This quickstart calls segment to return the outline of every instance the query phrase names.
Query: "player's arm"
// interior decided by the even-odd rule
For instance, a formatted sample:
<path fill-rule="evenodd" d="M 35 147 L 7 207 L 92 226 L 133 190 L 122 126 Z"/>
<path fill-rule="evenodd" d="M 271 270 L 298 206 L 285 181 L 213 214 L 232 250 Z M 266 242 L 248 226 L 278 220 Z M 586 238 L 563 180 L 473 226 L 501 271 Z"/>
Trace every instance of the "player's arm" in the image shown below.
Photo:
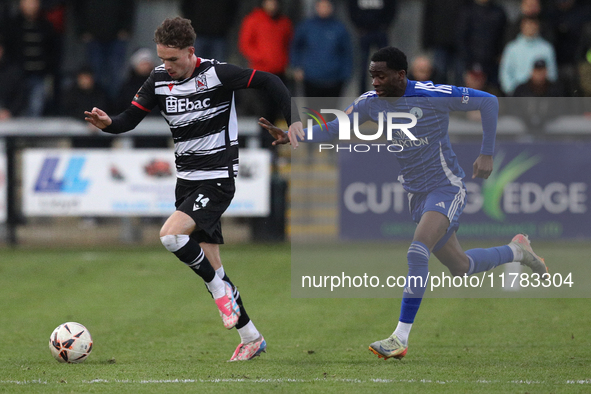
<path fill-rule="evenodd" d="M 305 133 L 297 111 L 292 112 L 291 107 L 291 97 L 288 90 L 280 79 L 276 75 L 256 70 L 248 69 L 243 69 L 234 65 L 224 64 L 217 64 L 215 69 L 219 79 L 228 88 L 233 89 L 254 88 L 263 89 L 274 99 L 278 102 L 285 119 L 290 126 L 287 133 L 274 126 L 267 120 L 263 118 L 259 119 L 259 124 L 270 132 L 275 139 L 274 145 L 290 142 L 295 149 L 298 145 L 298 140 L 312 142 L 320 142 L 332 140 L 338 133 L 339 128 L 337 119 L 328 123 L 326 129 L 317 125 L 311 130 Z M 357 108 L 357 101 L 347 111 L 351 125 L 352 115 L 352 111 Z"/>
<path fill-rule="evenodd" d="M 271 144 L 278 145 L 290 143 L 295 147 L 297 147 L 297 139 L 295 142 L 295 146 L 293 141 L 295 134 L 291 128 L 287 131 L 284 131 L 263 117 L 260 117 L 258 123 L 259 125 L 267 130 L 276 140 Z M 302 129 L 303 138 L 298 138 L 302 141 L 311 142 L 322 142 L 331 141 L 334 137 L 327 130 L 326 128 L 322 128 L 318 125 L 314 125 L 311 131 L 307 129 Z M 336 119 L 326 124 L 332 129 L 338 129 L 338 122 Z M 301 122 L 297 122 L 301 126 Z"/>
<path fill-rule="evenodd" d="M 225 87 L 232 90 L 251 88 L 264 90 L 273 100 L 277 102 L 284 117 L 289 126 L 288 137 L 294 148 L 298 146 L 298 137 L 301 141 L 305 135 L 297 111 L 292 113 L 291 108 L 291 96 L 288 89 L 283 83 L 280 78 L 273 74 L 257 70 L 250 69 L 246 69 L 230 64 L 216 64 L 215 69 L 217 76 Z"/>
<path fill-rule="evenodd" d="M 455 96 L 449 101 L 451 110 L 470 111 L 476 110 L 480 111 L 483 131 L 483 138 L 481 146 L 480 154 L 473 165 L 473 179 L 477 177 L 487 179 L 493 171 L 493 156 L 494 151 L 498 117 L 499 106 L 497 97 L 488 93 L 479 90 L 468 88 L 460 88 L 454 87 L 452 95 Z"/>
<path fill-rule="evenodd" d="M 301 140 L 308 142 L 318 143 L 331 141 L 338 137 L 339 131 L 339 118 L 335 119 L 323 125 L 316 124 L 311 128 L 303 129 L 304 136 Z M 344 111 L 349 120 L 349 125 L 353 124 L 354 113 L 358 114 L 358 123 L 361 124 L 370 119 L 369 112 L 368 101 L 360 98 L 353 103 Z M 259 125 L 268 130 L 275 139 L 273 145 L 284 144 L 290 142 L 289 137 L 289 133 L 282 130 L 274 125 L 264 118 L 259 118 Z"/>
<path fill-rule="evenodd" d="M 105 111 L 95 107 L 90 112 L 85 110 L 85 120 L 96 127 L 107 133 L 114 134 L 120 134 L 135 128 L 148 113 L 133 105 L 130 105 L 130 107 L 120 114 L 111 118 Z"/>
<path fill-rule="evenodd" d="M 85 120 L 96 127 L 107 133 L 114 134 L 120 134 L 133 129 L 140 123 L 151 110 L 148 108 L 153 108 L 156 104 L 156 100 L 153 86 L 154 86 L 153 72 L 135 95 L 130 106 L 123 112 L 111 118 L 105 111 L 95 107 L 90 111 L 85 111 Z"/>

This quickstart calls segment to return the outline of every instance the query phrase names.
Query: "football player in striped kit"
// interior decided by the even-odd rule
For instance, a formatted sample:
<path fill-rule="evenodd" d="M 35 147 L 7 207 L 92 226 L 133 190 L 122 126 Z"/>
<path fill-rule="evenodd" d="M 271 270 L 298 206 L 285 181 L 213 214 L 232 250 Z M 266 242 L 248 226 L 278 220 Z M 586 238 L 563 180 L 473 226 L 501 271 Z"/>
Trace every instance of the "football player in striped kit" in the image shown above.
<path fill-rule="evenodd" d="M 246 313 L 239 292 L 224 272 L 218 246 L 223 243 L 220 218 L 231 202 L 235 191 L 234 179 L 238 172 L 238 127 L 234 101 L 234 90 L 249 88 L 262 89 L 279 103 L 286 121 L 294 133 L 301 133 L 302 126 L 298 119 L 291 119 L 290 93 L 279 78 L 272 74 L 198 57 L 193 46 L 196 36 L 190 20 L 177 17 L 167 19 L 156 29 L 154 39 L 159 57 L 163 63 L 155 68 L 133 99 L 130 106 L 121 114 L 111 117 L 98 107 L 85 112 L 85 120 L 107 133 L 118 134 L 134 129 L 152 109 L 157 107 L 169 125 L 175 146 L 175 158 L 177 178 L 175 211 L 165 222 L 160 232 L 162 244 L 202 278 L 214 299 L 226 328 L 236 327 L 242 340 L 229 361 L 250 360 L 266 350 L 266 342 Z"/>
<path fill-rule="evenodd" d="M 390 337 L 372 343 L 368 348 L 380 358 L 403 358 L 407 352 L 409 334 L 427 285 L 429 273 L 428 261 L 432 253 L 447 267 L 454 276 L 470 275 L 490 270 L 499 265 L 515 261 L 526 265 L 540 276 L 548 272 L 543 260 L 533 252 L 528 237 L 523 234 L 516 235 L 508 245 L 484 249 L 480 248 L 463 251 L 456 236 L 459 225 L 459 218 L 466 204 L 466 191 L 463 179 L 465 175 L 452 148 L 448 133 L 449 111 L 480 111 L 482 121 L 483 137 L 480 153 L 473 165 L 473 177 L 488 178 L 493 169 L 493 157 L 498 114 L 498 101 L 496 97 L 485 92 L 473 89 L 408 80 L 406 75 L 408 66 L 405 54 L 397 48 L 385 47 L 376 52 L 371 59 L 369 70 L 375 90 L 364 93 L 345 111 L 349 118 L 349 124 L 354 124 L 357 115 L 359 125 L 368 120 L 378 123 L 385 113 L 411 113 L 417 120 L 416 126 L 409 131 L 418 139 L 412 140 L 402 133 L 393 133 L 393 143 L 403 148 L 395 153 L 401 169 L 398 179 L 409 194 L 409 205 L 413 221 L 418 223 L 407 254 L 408 274 L 403 294 L 400 316 L 397 327 Z M 286 133 L 273 125 L 264 118 L 258 122 L 276 138 L 275 144 L 291 143 L 295 147 L 299 140 L 304 140 L 306 134 L 291 130 Z M 313 142 L 320 142 L 334 139 L 339 133 L 339 117 L 322 129 L 317 125 L 312 128 Z"/>

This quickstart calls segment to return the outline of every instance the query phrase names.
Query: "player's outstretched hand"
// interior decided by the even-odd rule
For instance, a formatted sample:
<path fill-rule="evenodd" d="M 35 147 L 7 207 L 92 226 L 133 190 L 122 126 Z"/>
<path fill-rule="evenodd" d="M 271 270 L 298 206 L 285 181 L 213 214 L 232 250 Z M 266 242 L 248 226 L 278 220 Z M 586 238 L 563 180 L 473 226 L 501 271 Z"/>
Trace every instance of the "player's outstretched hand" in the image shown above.
<path fill-rule="evenodd" d="M 108 116 L 106 112 L 96 107 L 94 107 L 91 112 L 86 111 L 84 112 L 85 116 L 85 121 L 91 124 L 100 129 L 103 129 L 109 126 L 112 122 L 111 118 Z"/>
<path fill-rule="evenodd" d="M 291 143 L 287 133 L 274 125 L 264 117 L 260 117 L 258 123 L 259 125 L 264 128 L 272 135 L 275 140 L 271 145 L 277 145 Z"/>
<path fill-rule="evenodd" d="M 488 178 L 492 172 L 493 168 L 493 159 L 491 155 L 485 155 L 481 154 L 476 160 L 473 165 L 473 174 L 472 179 L 477 178 L 481 178 L 488 179 Z"/>
<path fill-rule="evenodd" d="M 298 139 L 302 141 L 305 139 L 305 135 L 301 121 L 299 121 L 291 124 L 288 131 L 288 136 L 291 143 L 294 148 L 294 149 L 298 147 Z"/>

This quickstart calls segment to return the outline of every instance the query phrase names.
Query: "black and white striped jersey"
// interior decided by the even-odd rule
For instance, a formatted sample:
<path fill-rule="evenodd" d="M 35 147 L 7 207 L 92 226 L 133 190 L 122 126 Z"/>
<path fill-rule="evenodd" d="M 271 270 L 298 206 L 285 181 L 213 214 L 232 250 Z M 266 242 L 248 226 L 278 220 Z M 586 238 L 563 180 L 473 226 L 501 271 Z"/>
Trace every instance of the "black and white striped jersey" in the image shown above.
<path fill-rule="evenodd" d="M 177 178 L 193 181 L 236 177 L 238 170 L 238 125 L 234 101 L 234 90 L 252 87 L 265 89 L 270 94 L 274 95 L 279 102 L 286 120 L 291 124 L 289 93 L 279 78 L 274 75 L 250 69 L 246 69 L 212 60 L 198 58 L 194 72 L 189 78 L 182 80 L 173 80 L 166 71 L 163 65 L 156 67 L 133 99 L 131 108 L 113 118 L 113 124 L 103 131 L 113 133 L 119 133 L 135 127 L 147 113 L 157 106 L 170 127 L 175 147 Z"/>

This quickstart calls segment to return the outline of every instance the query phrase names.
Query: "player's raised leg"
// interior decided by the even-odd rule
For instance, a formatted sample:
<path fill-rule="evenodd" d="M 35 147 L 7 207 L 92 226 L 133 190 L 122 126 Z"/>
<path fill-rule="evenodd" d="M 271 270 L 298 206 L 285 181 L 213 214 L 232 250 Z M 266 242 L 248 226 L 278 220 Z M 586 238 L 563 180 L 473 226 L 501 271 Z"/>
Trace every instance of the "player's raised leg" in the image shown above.
<path fill-rule="evenodd" d="M 239 319 L 239 308 L 234 297 L 232 286 L 217 276 L 213 267 L 198 242 L 189 236 L 195 228 L 195 223 L 191 217 L 180 211 L 175 211 L 168 219 L 163 226 L 160 233 L 161 241 L 165 248 L 177 256 L 177 258 L 187 265 L 197 274 L 203 279 L 208 289 L 211 293 L 220 312 L 225 327 L 229 329 L 235 326 Z"/>
<path fill-rule="evenodd" d="M 521 234 L 516 235 L 510 243 L 506 245 L 488 248 L 480 248 L 470 249 L 465 252 L 462 249 L 454 233 L 442 248 L 434 252 L 435 256 L 445 265 L 448 267 L 453 276 L 457 276 L 470 275 L 491 270 L 498 266 L 511 262 L 518 262 L 531 268 L 533 272 L 542 275 L 548 271 L 543 259 L 534 253 L 527 235 Z"/>
<path fill-rule="evenodd" d="M 240 309 L 240 315 L 236 327 L 241 339 L 240 343 L 229 361 L 246 361 L 258 356 L 263 352 L 266 352 L 266 342 L 263 337 L 257 329 L 245 310 L 241 296 L 237 288 L 233 284 L 226 273 L 222 263 L 218 244 L 212 244 L 203 242 L 199 244 L 215 269 L 216 275 L 224 281 L 230 284 L 233 290 L 233 294 Z"/>

